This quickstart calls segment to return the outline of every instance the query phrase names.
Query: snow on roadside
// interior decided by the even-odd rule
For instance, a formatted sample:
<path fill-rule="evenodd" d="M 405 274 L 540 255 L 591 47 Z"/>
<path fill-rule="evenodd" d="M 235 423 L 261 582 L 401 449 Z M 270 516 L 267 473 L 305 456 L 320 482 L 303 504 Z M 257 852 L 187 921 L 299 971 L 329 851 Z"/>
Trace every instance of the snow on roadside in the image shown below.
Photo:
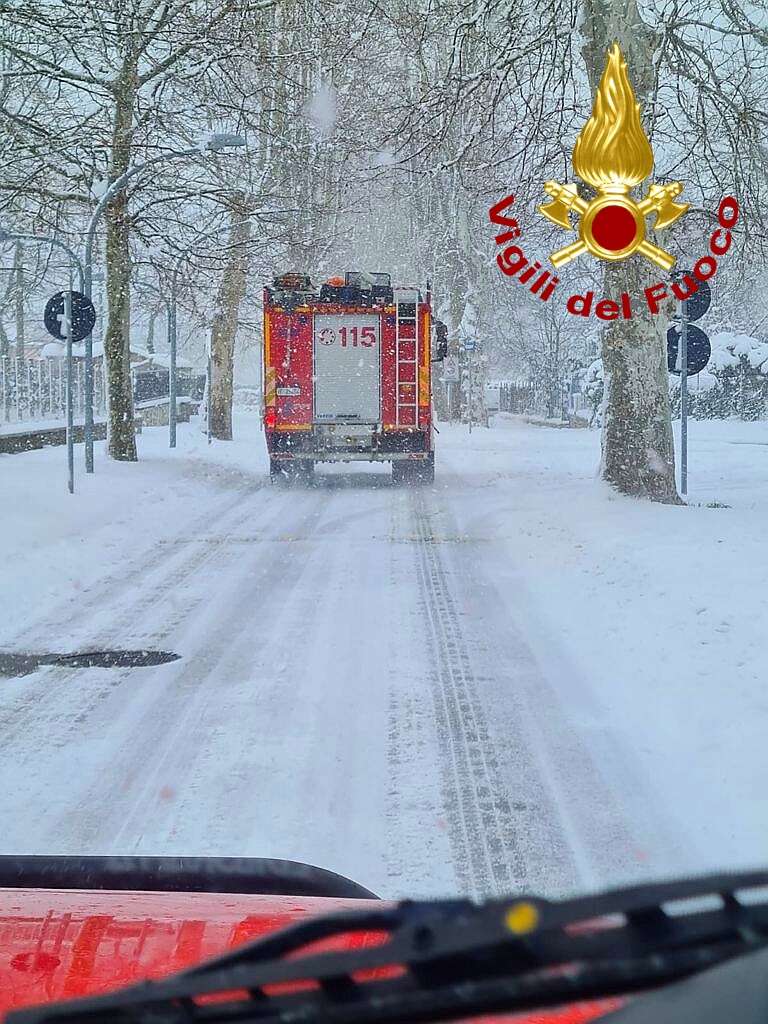
<path fill-rule="evenodd" d="M 257 488 L 267 482 L 267 462 L 257 414 L 239 413 L 233 442 L 209 443 L 196 421 L 178 426 L 176 451 L 169 449 L 167 428 L 147 428 L 137 438 L 140 462 L 117 463 L 105 457 L 103 441 L 95 444 L 95 474 L 84 474 L 82 445 L 75 446 L 75 494 L 67 492 L 66 448 L 57 446 L 21 454 L 0 455 L 0 486 L 4 499 L 3 529 L 0 533 L 0 560 L 5 597 L 0 645 L 4 645 L 28 622 L 43 618 L 47 607 L 81 591 L 108 574 L 119 573 L 130 558 L 150 549 L 160 540 L 169 539 L 210 505 L 212 524 L 218 507 L 227 498 L 227 483 L 240 484 L 244 477 Z M 50 638 L 61 646 L 62 638 Z M 206 485 L 215 481 L 215 491 Z"/>
<path fill-rule="evenodd" d="M 468 485 L 453 505 L 462 512 L 459 526 L 463 533 L 503 538 L 514 571 L 499 563 L 500 585 L 515 589 L 525 632 L 542 661 L 575 664 L 578 676 L 559 679 L 559 693 L 574 719 L 592 732 L 598 747 L 601 734 L 609 733 L 634 757 L 688 839 L 701 868 L 768 862 L 768 813 L 765 808 L 768 766 L 764 736 L 768 719 L 768 666 L 764 642 L 768 631 L 768 551 L 764 538 L 768 513 L 768 423 L 690 422 L 689 507 L 677 508 L 623 498 L 598 481 L 599 431 L 554 430 L 497 419 L 494 430 L 467 433 L 466 428 L 440 427 L 452 463 Z"/>

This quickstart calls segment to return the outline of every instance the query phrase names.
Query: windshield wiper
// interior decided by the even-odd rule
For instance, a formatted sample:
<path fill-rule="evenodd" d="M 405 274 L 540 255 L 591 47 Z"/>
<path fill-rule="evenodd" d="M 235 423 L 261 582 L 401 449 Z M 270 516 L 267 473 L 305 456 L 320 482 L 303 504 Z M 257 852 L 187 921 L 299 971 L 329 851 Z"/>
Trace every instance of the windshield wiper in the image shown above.
<path fill-rule="evenodd" d="M 768 870 L 646 885 L 557 902 L 527 896 L 476 904 L 464 900 L 413 902 L 347 911 L 305 921 L 164 980 L 143 983 L 103 996 L 51 1004 L 9 1013 L 6 1024 L 159 1024 L 252 1022 L 260 1024 L 319 1021 L 335 1024 L 446 1020 L 493 1012 L 506 1012 L 646 989 L 700 972 L 732 958 L 768 946 L 768 899 Z M 381 932 L 381 943 L 344 952 L 298 954 L 312 942 L 361 932 Z"/>

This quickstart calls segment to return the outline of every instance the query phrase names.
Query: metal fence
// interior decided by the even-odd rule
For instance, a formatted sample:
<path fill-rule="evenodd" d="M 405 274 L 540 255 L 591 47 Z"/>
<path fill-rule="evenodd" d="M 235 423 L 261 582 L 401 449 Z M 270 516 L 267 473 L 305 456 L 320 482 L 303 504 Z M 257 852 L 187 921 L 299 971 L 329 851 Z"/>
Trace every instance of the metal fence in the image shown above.
<path fill-rule="evenodd" d="M 548 388 L 537 386 L 531 383 L 518 384 L 514 383 L 502 383 L 499 388 L 499 410 L 520 415 L 538 415 L 553 418 L 560 417 L 565 420 L 572 416 L 592 410 L 587 396 L 575 382 L 561 384 L 556 383 Z"/>
<path fill-rule="evenodd" d="M 532 385 L 524 384 L 501 383 L 499 390 L 499 411 L 517 414 L 527 414 L 535 411 L 536 403 L 535 389 Z"/>
<path fill-rule="evenodd" d="M 136 403 L 169 397 L 169 382 L 170 376 L 169 369 L 144 370 L 133 375 L 134 399 Z M 177 370 L 176 377 L 176 392 L 178 397 L 186 397 L 198 402 L 202 400 L 207 375 L 195 373 L 191 370 Z"/>
<path fill-rule="evenodd" d="M 0 360 L 0 428 L 3 424 L 41 421 L 64 422 L 66 418 L 66 400 L 67 366 L 65 359 L 20 359 L 5 357 Z M 82 418 L 84 414 L 84 384 L 85 368 L 81 359 L 74 362 L 73 391 L 73 402 L 75 419 Z M 100 361 L 94 365 L 94 415 L 104 415 L 106 407 L 103 369 Z"/>

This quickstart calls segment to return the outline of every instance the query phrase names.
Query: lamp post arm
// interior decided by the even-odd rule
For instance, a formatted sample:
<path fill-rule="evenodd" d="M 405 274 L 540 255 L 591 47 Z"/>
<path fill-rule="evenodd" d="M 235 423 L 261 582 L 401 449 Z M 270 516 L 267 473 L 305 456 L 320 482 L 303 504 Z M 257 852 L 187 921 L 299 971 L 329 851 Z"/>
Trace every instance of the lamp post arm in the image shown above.
<path fill-rule="evenodd" d="M 57 239 L 50 236 L 30 233 L 3 233 L 0 241 L 6 240 L 33 241 L 42 242 L 58 248 L 65 252 L 69 259 L 71 265 L 77 269 L 79 286 L 79 290 L 82 292 L 84 284 L 84 275 L 82 263 L 74 252 L 69 246 Z"/>
<path fill-rule="evenodd" d="M 85 255 L 85 278 L 86 293 L 90 298 L 90 293 L 92 281 L 92 254 L 96 228 L 102 213 L 114 196 L 120 192 L 132 178 L 148 168 L 174 159 L 188 157 L 200 152 L 200 147 L 192 147 L 188 149 L 161 154 L 135 166 L 131 167 L 111 183 L 98 202 L 91 216 L 86 232 Z"/>

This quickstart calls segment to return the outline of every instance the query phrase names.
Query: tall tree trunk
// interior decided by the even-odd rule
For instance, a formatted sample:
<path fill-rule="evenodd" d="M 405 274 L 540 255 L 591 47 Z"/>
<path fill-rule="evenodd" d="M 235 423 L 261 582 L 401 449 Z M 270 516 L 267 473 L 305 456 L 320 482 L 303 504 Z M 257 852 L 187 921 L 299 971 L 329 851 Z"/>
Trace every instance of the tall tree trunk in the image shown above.
<path fill-rule="evenodd" d="M 154 344 L 155 324 L 158 314 L 155 310 L 150 315 L 147 332 L 146 343 L 147 353 L 154 354 L 155 350 Z"/>
<path fill-rule="evenodd" d="M 626 260 L 606 265 L 604 295 L 617 301 L 624 291 L 632 298 L 632 320 L 617 320 L 603 330 L 602 351 L 606 393 L 602 443 L 602 478 L 623 493 L 669 503 L 680 503 L 675 484 L 674 454 L 662 314 L 653 317 L 642 305 L 643 288 L 659 280 L 659 270 L 638 254 Z M 582 24 L 583 50 L 593 98 L 605 67 L 606 55 L 615 41 L 621 47 L 637 100 L 643 104 L 642 118 L 647 133 L 647 112 L 654 95 L 654 56 L 659 42 L 653 30 L 643 22 L 635 0 L 583 0 L 585 17 Z"/>
<path fill-rule="evenodd" d="M 16 343 L 15 354 L 17 359 L 23 359 L 25 355 L 25 323 L 24 290 L 23 252 L 21 242 L 17 242 L 14 250 L 15 276 L 15 298 L 16 320 Z"/>
<path fill-rule="evenodd" d="M 250 235 L 250 223 L 244 220 L 246 214 L 244 202 L 232 209 L 230 235 L 228 244 L 231 248 L 222 277 L 217 298 L 216 313 L 213 323 L 211 341 L 211 367 L 210 430 L 213 437 L 223 440 L 232 440 L 232 412 L 234 348 L 240 307 L 246 293 L 248 256 L 246 243 Z"/>
<path fill-rule="evenodd" d="M 607 394 L 603 426 L 602 476 L 623 493 L 669 503 L 681 503 L 676 489 L 673 441 L 666 355 L 665 321 L 660 313 L 655 317 L 633 308 L 633 319 L 616 322 L 604 332 L 602 354 Z M 658 281 L 658 271 L 629 261 L 610 266 L 606 275 L 606 296 L 618 296 L 625 291 L 634 297 L 643 295 L 643 288 Z"/>
<path fill-rule="evenodd" d="M 104 341 L 109 403 L 108 452 L 110 457 L 122 461 L 137 461 L 130 365 L 130 279 L 131 267 L 129 245 L 130 226 L 127 194 L 121 190 L 106 207 L 106 264 L 108 316 Z M 112 159 L 109 180 L 114 181 L 129 168 L 132 149 L 132 126 L 136 84 L 135 69 L 125 68 L 117 87 L 112 146 Z"/>

